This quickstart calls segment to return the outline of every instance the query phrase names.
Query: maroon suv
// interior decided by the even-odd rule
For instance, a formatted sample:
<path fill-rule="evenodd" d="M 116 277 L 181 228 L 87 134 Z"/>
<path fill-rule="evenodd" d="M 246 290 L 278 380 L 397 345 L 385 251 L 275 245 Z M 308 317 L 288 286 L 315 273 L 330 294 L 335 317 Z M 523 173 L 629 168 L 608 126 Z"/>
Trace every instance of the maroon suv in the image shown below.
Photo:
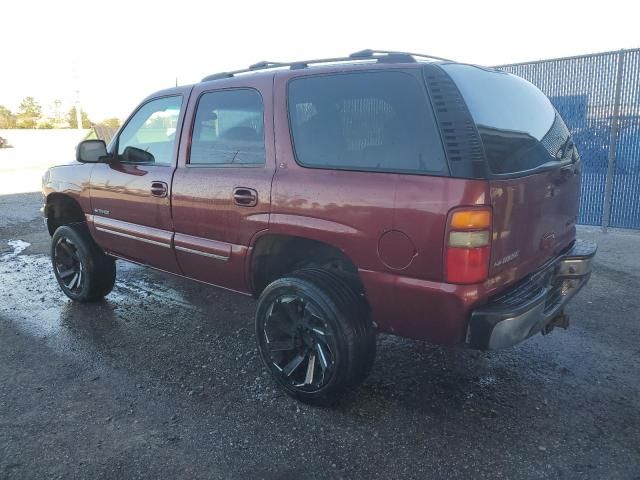
<path fill-rule="evenodd" d="M 569 324 L 563 308 L 588 280 L 596 247 L 575 239 L 580 185 L 580 158 L 563 121 L 544 94 L 526 80 L 500 71 L 421 55 L 367 50 L 344 58 L 281 63 L 261 62 L 247 70 L 211 75 L 198 84 L 164 90 L 147 97 L 124 124 L 108 147 L 102 141 L 88 140 L 77 146 L 77 163 L 48 170 L 43 179 L 46 223 L 52 238 L 51 255 L 56 278 L 65 294 L 77 302 L 99 300 L 114 288 L 116 257 L 259 298 L 255 325 L 259 350 L 274 379 L 291 395 L 306 402 L 327 403 L 363 380 L 373 365 L 378 331 L 446 345 L 466 345 L 483 350 L 508 347 L 542 331 Z"/>

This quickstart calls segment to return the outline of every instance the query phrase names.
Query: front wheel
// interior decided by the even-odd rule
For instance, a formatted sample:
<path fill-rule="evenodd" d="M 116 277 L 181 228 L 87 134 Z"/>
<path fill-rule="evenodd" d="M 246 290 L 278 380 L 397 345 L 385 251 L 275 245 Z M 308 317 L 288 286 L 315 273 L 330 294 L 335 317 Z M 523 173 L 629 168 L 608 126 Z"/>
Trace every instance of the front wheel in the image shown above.
<path fill-rule="evenodd" d="M 63 292 L 74 301 L 87 302 L 100 300 L 111 291 L 115 283 L 116 268 L 114 259 L 106 255 L 93 240 L 85 224 L 77 225 L 64 225 L 57 228 L 52 238 L 51 247 L 51 257 L 55 276 Z"/>
<path fill-rule="evenodd" d="M 258 347 L 265 363 L 276 382 L 290 395 L 299 400 L 314 404 L 332 404 L 344 393 L 362 382 L 371 368 L 375 355 L 375 334 L 364 300 L 345 279 L 334 273 L 320 268 L 310 268 L 295 272 L 268 285 L 259 297 L 256 318 L 256 331 Z"/>

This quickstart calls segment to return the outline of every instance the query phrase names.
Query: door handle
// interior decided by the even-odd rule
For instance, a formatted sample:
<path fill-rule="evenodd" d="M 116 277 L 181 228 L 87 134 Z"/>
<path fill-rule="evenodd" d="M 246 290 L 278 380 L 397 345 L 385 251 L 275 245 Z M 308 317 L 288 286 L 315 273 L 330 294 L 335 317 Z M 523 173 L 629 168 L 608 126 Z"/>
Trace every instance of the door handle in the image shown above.
<path fill-rule="evenodd" d="M 242 187 L 236 187 L 233 191 L 233 199 L 235 204 L 241 206 L 248 207 L 252 207 L 257 205 L 258 201 L 258 194 L 256 190 L 250 188 Z"/>
<path fill-rule="evenodd" d="M 168 185 L 166 182 L 158 181 L 153 181 L 151 184 L 151 193 L 153 196 L 162 198 L 167 196 L 168 192 Z"/>

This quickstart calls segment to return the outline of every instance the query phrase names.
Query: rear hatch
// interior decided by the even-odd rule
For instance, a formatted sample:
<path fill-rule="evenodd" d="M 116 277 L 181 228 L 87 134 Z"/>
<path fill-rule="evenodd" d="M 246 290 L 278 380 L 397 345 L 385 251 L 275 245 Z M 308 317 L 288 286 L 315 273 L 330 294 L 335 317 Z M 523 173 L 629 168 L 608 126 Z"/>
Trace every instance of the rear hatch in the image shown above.
<path fill-rule="evenodd" d="M 495 70 L 460 64 L 443 64 L 443 68 L 455 82 L 462 95 L 480 134 L 486 159 L 486 174 L 490 187 L 490 199 L 493 211 L 493 229 L 489 273 L 501 285 L 516 280 L 537 269 L 570 245 L 575 238 L 575 227 L 579 204 L 580 178 L 580 160 L 567 127 L 546 96 L 530 83 L 516 76 Z"/>

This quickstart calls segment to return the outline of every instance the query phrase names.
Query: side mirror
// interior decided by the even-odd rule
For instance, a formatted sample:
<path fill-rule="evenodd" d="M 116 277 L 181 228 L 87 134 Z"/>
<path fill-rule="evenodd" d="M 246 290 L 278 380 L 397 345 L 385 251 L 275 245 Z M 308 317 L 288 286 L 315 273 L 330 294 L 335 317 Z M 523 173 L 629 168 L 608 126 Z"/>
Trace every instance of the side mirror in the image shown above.
<path fill-rule="evenodd" d="M 130 146 L 127 146 L 124 150 L 121 156 L 121 161 L 129 163 L 140 164 L 144 164 L 155 163 L 155 159 L 154 155 L 149 152 L 139 148 Z"/>
<path fill-rule="evenodd" d="M 87 163 L 96 163 L 108 156 L 106 145 L 103 140 L 84 140 L 78 144 L 76 151 L 76 158 L 78 162 Z"/>

